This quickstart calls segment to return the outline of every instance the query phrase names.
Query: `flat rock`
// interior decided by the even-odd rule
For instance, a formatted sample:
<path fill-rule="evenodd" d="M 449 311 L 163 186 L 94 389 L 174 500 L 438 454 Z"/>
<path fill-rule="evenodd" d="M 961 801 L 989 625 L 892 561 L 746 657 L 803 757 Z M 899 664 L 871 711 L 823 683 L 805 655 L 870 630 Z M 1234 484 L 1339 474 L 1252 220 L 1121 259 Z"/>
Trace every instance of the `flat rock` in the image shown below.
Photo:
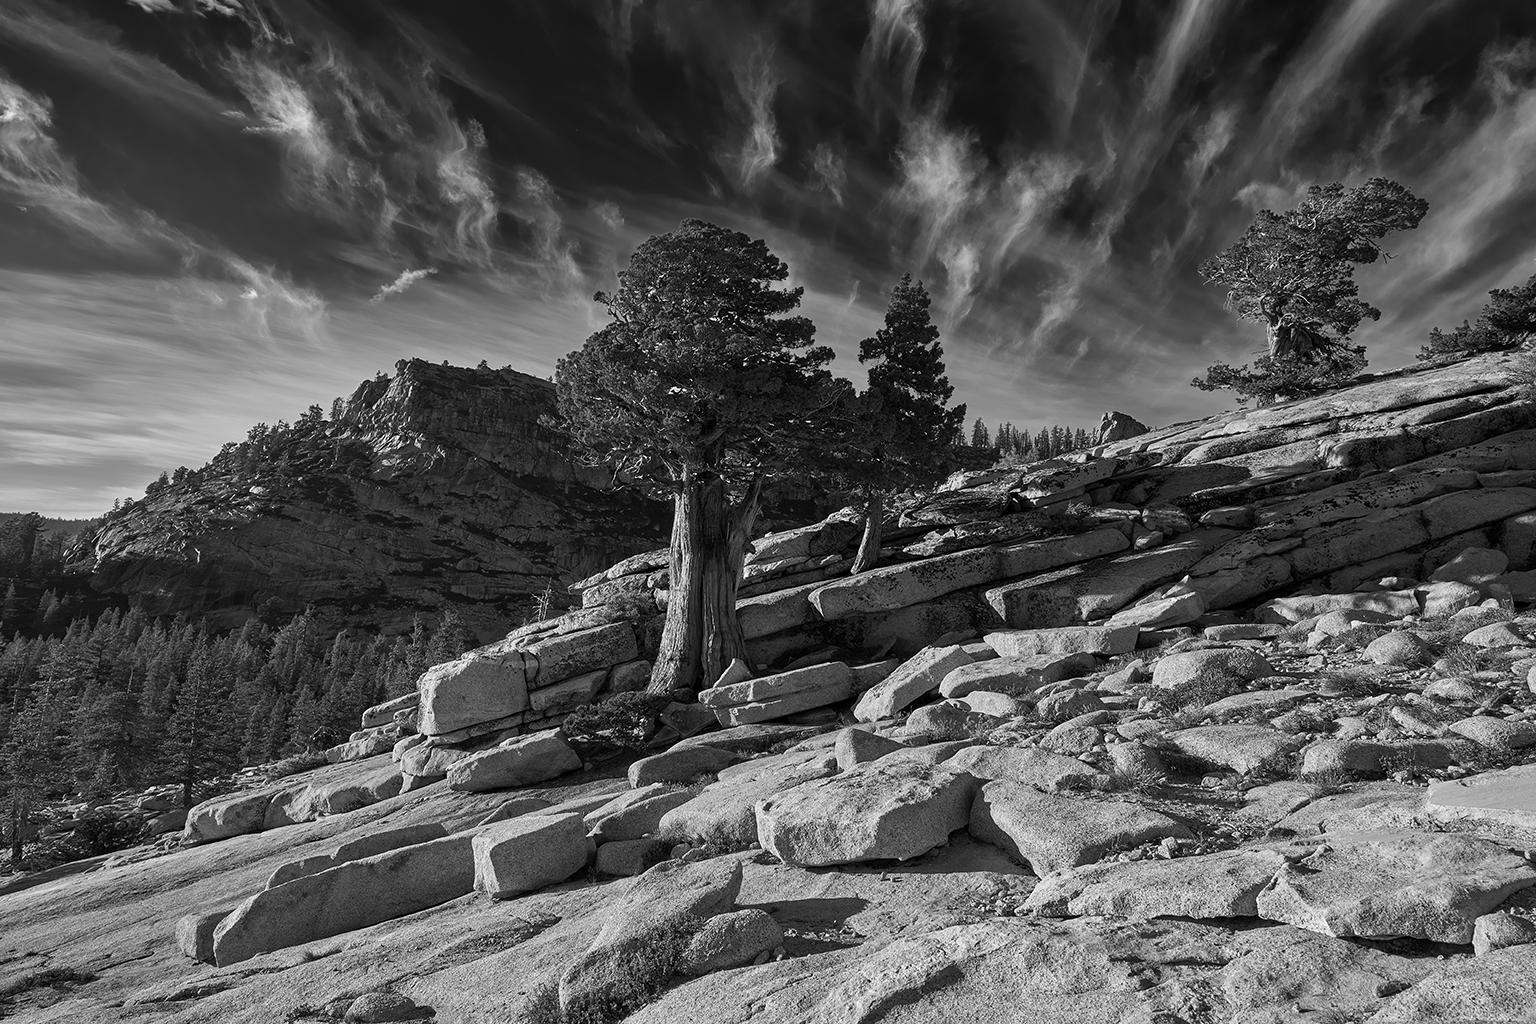
<path fill-rule="evenodd" d="M 840 694 L 832 700 L 845 699 L 851 690 L 852 675 L 849 666 L 842 662 L 834 661 L 722 685 L 698 693 L 698 702 L 715 709 L 821 691 Z"/>
<path fill-rule="evenodd" d="M 1457 835 L 1385 830 L 1328 833 L 1314 852 L 1279 872 L 1273 885 L 1258 897 L 1259 916 L 1336 937 L 1381 938 L 1410 937 L 1457 944 L 1470 944 L 1476 918 L 1496 908 L 1511 894 L 1536 883 L 1536 869 L 1520 856 L 1482 839 Z"/>
<path fill-rule="evenodd" d="M 1010 630 L 988 633 L 982 639 L 1002 657 L 1018 657 L 1047 654 L 1092 654 L 1109 656 L 1128 653 L 1135 649 L 1139 628 L 1132 625 L 1119 626 L 1068 626 L 1055 628 Z"/>
<path fill-rule="evenodd" d="M 983 690 L 1018 696 L 1028 695 L 1044 685 L 1089 672 L 1096 663 L 1092 656 L 1081 654 L 1043 654 L 1015 657 L 998 657 L 957 667 L 943 677 L 938 692 L 946 698 L 961 698 L 974 691 Z"/>
<path fill-rule="evenodd" d="M 661 753 L 641 758 L 631 764 L 627 772 L 630 785 L 636 788 L 656 783 L 685 783 L 704 775 L 714 775 L 724 768 L 740 762 L 743 758 L 735 752 L 705 745 L 686 747 L 675 747 Z"/>
<path fill-rule="evenodd" d="M 1506 622 L 1495 622 L 1473 630 L 1462 637 L 1462 642 L 1469 645 L 1486 649 L 1522 646 L 1528 642 L 1523 635 Z"/>
<path fill-rule="evenodd" d="M 936 690 L 949 672 L 973 660 L 959 645 L 925 648 L 906 661 L 888 676 L 863 694 L 855 706 L 854 715 L 859 721 L 870 722 L 891 717 L 923 696 Z"/>
<path fill-rule="evenodd" d="M 1368 1018 L 1366 1024 L 1527 1024 L 1536 1021 L 1536 946 L 1520 945 L 1492 952 L 1486 956 L 1451 960 L 1437 964 L 1419 983 L 1394 998 L 1383 1008 Z"/>
<path fill-rule="evenodd" d="M 1526 720 L 1514 721 L 1486 715 L 1475 715 L 1456 721 L 1447 727 L 1448 731 L 1472 740 L 1486 747 L 1504 750 L 1522 749 L 1536 744 L 1536 722 Z"/>
<path fill-rule="evenodd" d="M 1128 801 L 1091 799 L 1042 792 L 1032 787 L 1008 781 L 986 782 L 973 802 L 969 830 L 975 838 L 999 847 L 1032 869 L 1039 876 L 1093 862 L 1117 847 L 1128 847 L 1169 837 L 1193 838 L 1187 825 Z"/>
<path fill-rule="evenodd" d="M 428 668 L 418 681 L 419 701 L 418 728 L 425 735 L 438 735 L 509 716 L 529 709 L 528 676 L 536 669 L 527 654 L 503 642 L 474 652 L 462 658 Z"/>
<path fill-rule="evenodd" d="M 869 763 L 896 751 L 909 749 L 905 744 L 864 729 L 848 728 L 837 733 L 834 750 L 839 770 L 846 771 L 860 764 Z"/>
<path fill-rule="evenodd" d="M 1227 850 L 1219 853 L 1166 860 L 1148 860 L 1125 863 L 1114 862 L 1086 865 L 1046 876 L 1031 893 L 1025 908 L 1049 916 L 1109 915 L 1137 919 L 1164 917 L 1211 919 L 1258 916 L 1257 896 L 1296 855 L 1278 849 Z"/>
<path fill-rule="evenodd" d="M 517 738 L 457 762 L 448 771 L 449 788 L 457 791 L 474 792 L 520 787 L 550 780 L 581 767 L 581 760 L 556 728 Z"/>
<path fill-rule="evenodd" d="M 1168 734 L 1169 743 L 1181 754 L 1205 763 L 1228 768 L 1240 773 L 1252 772 L 1267 765 L 1282 764 L 1301 747 L 1302 741 L 1272 728 L 1263 726 L 1234 724 L 1199 726 Z"/>
<path fill-rule="evenodd" d="M 744 850 L 759 841 L 754 804 L 802 783 L 826 777 L 832 773 L 823 760 L 807 758 L 798 763 L 751 775 L 723 778 L 707 786 L 690 800 L 666 812 L 658 822 L 657 835 L 675 841 L 683 840 L 722 850 Z"/>
<path fill-rule="evenodd" d="M 346 863 L 266 889 L 246 899 L 218 925 L 214 937 L 215 961 L 222 967 L 270 951 L 352 931 L 444 903 L 472 891 L 475 875 L 470 834 L 463 833 Z"/>
<path fill-rule="evenodd" d="M 912 764 L 885 765 L 878 761 L 856 767 L 831 778 L 805 783 L 756 803 L 757 832 L 764 848 L 789 865 L 820 866 L 876 860 L 908 860 L 945 843 L 953 832 L 966 827 L 978 783 L 972 776 L 943 767 L 930 768 Z"/>
<path fill-rule="evenodd" d="M 1463 822 L 1476 827 L 1492 827 L 1508 829 L 1530 841 L 1536 841 L 1536 765 L 1523 765 L 1475 775 L 1463 779 L 1437 782 L 1430 785 L 1425 802 L 1425 814 L 1430 819 L 1441 823 Z"/>

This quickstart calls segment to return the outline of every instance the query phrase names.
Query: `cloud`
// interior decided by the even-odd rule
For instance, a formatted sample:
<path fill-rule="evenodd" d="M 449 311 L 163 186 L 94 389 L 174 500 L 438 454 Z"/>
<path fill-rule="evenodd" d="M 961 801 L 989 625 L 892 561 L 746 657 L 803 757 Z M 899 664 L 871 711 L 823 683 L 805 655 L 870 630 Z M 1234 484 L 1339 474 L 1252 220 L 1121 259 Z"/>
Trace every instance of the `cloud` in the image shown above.
<path fill-rule="evenodd" d="M 885 72 L 889 69 L 895 72 L 900 110 L 905 111 L 912 105 L 918 69 L 926 48 L 926 40 L 923 29 L 924 0 L 870 0 L 870 31 L 861 54 L 859 87 L 867 105 L 873 101 Z"/>
<path fill-rule="evenodd" d="M 389 256 L 455 265 L 487 267 L 493 263 L 498 200 L 488 168 L 484 130 L 474 119 L 456 119 L 429 68 L 419 65 L 412 73 L 385 75 L 359 64 L 330 45 L 319 42 L 289 50 L 236 53 L 229 58 L 228 71 L 249 105 L 247 131 L 281 140 L 291 196 L 303 207 L 375 240 Z"/>
<path fill-rule="evenodd" d="M 585 278 L 576 260 L 576 243 L 566 235 L 564 220 L 558 208 L 555 191 L 547 178 L 536 170 L 525 167 L 516 171 L 516 201 L 508 210 L 523 224 L 531 236 L 530 265 L 549 290 L 568 294 L 586 291 Z"/>
<path fill-rule="evenodd" d="M 624 226 L 625 222 L 623 211 L 617 203 L 610 201 L 600 201 L 593 204 L 592 210 L 600 222 L 604 224 L 610 231 L 617 232 Z"/>
<path fill-rule="evenodd" d="M 895 192 L 895 200 L 915 215 L 920 227 L 917 249 L 921 263 L 927 261 L 974 201 L 983 170 L 975 139 L 969 132 L 952 129 L 944 124 L 936 110 L 911 119 L 904 128 L 898 153 L 900 180 Z"/>
<path fill-rule="evenodd" d="M 745 108 L 747 124 L 745 137 L 735 158 L 734 165 L 738 184 L 745 190 L 752 191 L 765 175 L 773 169 L 779 159 L 781 143 L 773 112 L 774 97 L 781 81 L 773 67 L 773 49 L 761 41 L 733 71 L 740 101 Z"/>
<path fill-rule="evenodd" d="M 422 268 L 403 270 L 396 279 L 380 288 L 370 301 L 379 302 L 388 297 L 401 294 L 407 290 L 414 284 L 429 276 L 437 273 L 436 268 Z"/>
<path fill-rule="evenodd" d="M 813 179 L 812 187 L 828 194 L 838 206 L 842 206 L 844 199 L 844 193 L 847 183 L 846 161 L 843 155 L 826 142 L 820 142 L 811 152 L 811 167 Z"/>

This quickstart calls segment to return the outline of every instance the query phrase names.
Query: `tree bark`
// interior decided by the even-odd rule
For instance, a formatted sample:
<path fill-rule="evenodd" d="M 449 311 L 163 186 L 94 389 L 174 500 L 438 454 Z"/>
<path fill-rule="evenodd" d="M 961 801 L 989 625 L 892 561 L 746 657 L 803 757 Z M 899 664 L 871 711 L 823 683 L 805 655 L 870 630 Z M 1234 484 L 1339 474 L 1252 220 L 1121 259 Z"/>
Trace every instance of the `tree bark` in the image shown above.
<path fill-rule="evenodd" d="M 878 563 L 883 531 L 884 493 L 879 490 L 866 491 L 863 531 L 860 543 L 850 572 L 855 575 L 865 572 L 876 567 Z"/>
<path fill-rule="evenodd" d="M 701 626 L 702 565 L 699 481 L 690 474 L 680 481 L 674 495 L 674 515 L 670 545 L 668 598 L 663 630 L 648 689 L 648 693 L 662 695 L 676 689 L 696 690 L 698 686 L 699 653 Z"/>

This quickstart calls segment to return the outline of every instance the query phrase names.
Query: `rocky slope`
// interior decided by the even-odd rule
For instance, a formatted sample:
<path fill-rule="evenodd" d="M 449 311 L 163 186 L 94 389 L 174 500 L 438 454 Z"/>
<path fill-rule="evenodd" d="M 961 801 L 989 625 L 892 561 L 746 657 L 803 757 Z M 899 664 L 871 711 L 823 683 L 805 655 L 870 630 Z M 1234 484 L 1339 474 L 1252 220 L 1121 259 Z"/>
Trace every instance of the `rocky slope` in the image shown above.
<path fill-rule="evenodd" d="M 300 431 L 254 456 L 227 455 L 191 478 L 147 496 L 85 537 L 76 562 L 100 590 L 129 595 L 155 614 L 210 613 L 222 624 L 238 622 L 268 600 L 287 613 L 313 603 L 339 619 L 392 629 L 408 628 L 412 615 L 451 603 L 482 633 L 525 617 L 534 597 L 665 538 L 665 508 L 608 487 L 607 474 L 573 464 L 560 435 L 539 421 L 554 410 L 552 384 L 511 370 L 463 369 L 412 360 L 398 363 L 393 377 L 363 383 L 335 421 Z"/>
<path fill-rule="evenodd" d="M 1322 399 L 1213 418 L 1112 443 L 1068 461 L 961 479 L 893 522 L 889 566 L 851 578 L 844 567 L 856 532 L 846 514 L 758 542 L 742 609 L 753 658 L 691 702 L 662 709 L 645 758 L 602 761 L 566 710 L 641 681 L 666 583 L 658 560 L 640 555 L 584 581 L 585 607 L 427 672 L 416 696 L 372 710 L 326 769 L 194 807 L 181 834 L 87 872 L 0 896 L 0 1005 L 21 1020 L 393 1020 L 764 1024 L 1118 1021 L 1185 1023 L 1536 1021 L 1536 579 L 1536 411 L 1513 356 L 1495 356 L 1374 381 Z"/>

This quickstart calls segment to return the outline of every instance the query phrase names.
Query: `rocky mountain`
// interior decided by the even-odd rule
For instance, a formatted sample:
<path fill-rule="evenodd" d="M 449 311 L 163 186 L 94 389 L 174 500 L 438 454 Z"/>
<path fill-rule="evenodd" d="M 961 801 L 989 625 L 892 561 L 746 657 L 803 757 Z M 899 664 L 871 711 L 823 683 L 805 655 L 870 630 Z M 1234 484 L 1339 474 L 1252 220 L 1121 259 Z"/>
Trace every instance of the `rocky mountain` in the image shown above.
<path fill-rule="evenodd" d="M 1536 528 L 1536 414 L 1527 352 L 1385 375 L 1334 394 L 1150 431 L 1045 464 L 965 475 L 898 514 L 880 569 L 848 575 L 858 525 L 847 513 L 757 540 L 740 609 L 750 656 L 692 702 L 650 708 L 628 697 L 573 715 L 586 702 L 642 684 L 666 581 L 658 558 L 637 555 L 579 582 L 584 605 L 425 672 L 414 694 L 370 710 L 324 769 L 246 787 L 192 808 L 181 831 L 67 877 L 19 879 L 1 893 L 0 1010 L 25 1021 L 512 1021 L 533 1024 L 894 1024 L 1160 1021 L 1172 1024 L 1536 1021 Z M 612 737 L 628 723 L 644 749 L 614 757 Z"/>
<path fill-rule="evenodd" d="M 508 369 L 465 369 L 411 360 L 397 363 L 395 375 L 363 383 L 331 418 L 307 416 L 291 426 L 257 428 L 245 442 L 228 446 L 206 467 L 171 479 L 125 509 L 110 514 L 76 547 L 75 564 L 99 590 L 126 595 L 154 614 L 207 614 L 219 625 L 238 623 L 263 604 L 288 613 L 312 603 L 335 620 L 394 630 L 408 629 L 413 614 L 451 604 L 484 636 L 525 617 L 537 596 L 665 539 L 668 509 L 609 486 L 608 474 L 574 464 L 559 433 L 540 420 L 555 410 L 551 383 Z"/>

